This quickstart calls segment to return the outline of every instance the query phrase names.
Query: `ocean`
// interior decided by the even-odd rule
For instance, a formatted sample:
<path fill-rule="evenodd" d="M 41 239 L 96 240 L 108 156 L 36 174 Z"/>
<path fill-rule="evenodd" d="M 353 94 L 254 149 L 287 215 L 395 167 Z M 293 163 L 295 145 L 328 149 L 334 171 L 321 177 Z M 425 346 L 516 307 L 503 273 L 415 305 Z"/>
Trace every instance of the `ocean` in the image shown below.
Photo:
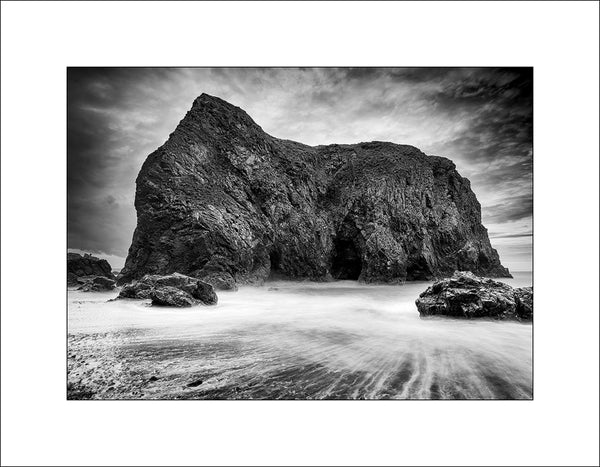
<path fill-rule="evenodd" d="M 351 280 L 326 283 L 275 281 L 260 287 L 242 287 L 236 292 L 218 292 L 219 305 L 177 309 L 150 307 L 149 301 L 129 300 L 109 301 L 119 293 L 68 291 L 68 399 L 532 399 L 532 325 L 523 323 L 455 319 L 440 317 L 420 319 L 414 301 L 431 282 L 411 282 L 401 285 L 364 285 Z M 513 279 L 501 280 L 516 287 L 531 285 L 531 272 L 516 272 Z"/>

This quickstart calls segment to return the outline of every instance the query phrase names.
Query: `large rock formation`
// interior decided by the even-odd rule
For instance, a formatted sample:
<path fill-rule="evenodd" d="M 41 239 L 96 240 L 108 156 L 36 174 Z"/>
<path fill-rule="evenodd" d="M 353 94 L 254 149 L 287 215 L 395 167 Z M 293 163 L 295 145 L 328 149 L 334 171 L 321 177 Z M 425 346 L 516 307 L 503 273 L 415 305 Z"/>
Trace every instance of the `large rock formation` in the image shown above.
<path fill-rule="evenodd" d="M 440 315 L 458 318 L 489 318 L 499 320 L 531 321 L 533 316 L 533 287 L 514 288 L 504 283 L 485 278 L 478 277 L 469 272 L 458 271 L 450 278 L 437 281 L 423 292 L 416 301 L 417 308 L 421 316 L 429 316 Z"/>
<path fill-rule="evenodd" d="M 359 279 L 366 282 L 400 282 L 451 275 L 457 268 L 489 276 L 509 276 L 508 270 L 502 266 L 481 222 L 480 206 L 467 180 L 459 175 L 451 161 L 443 157 L 427 156 L 415 147 L 381 142 L 313 147 L 268 135 L 242 110 L 220 99 L 203 94 L 195 100 L 192 107 L 165 144 L 148 156 L 138 176 L 135 204 L 139 220 L 124 268 L 119 277 L 120 284 L 149 274 L 179 272 L 210 281 L 216 277 L 231 289 L 238 283 L 259 283 L 273 273 L 291 278 L 330 279 Z"/>

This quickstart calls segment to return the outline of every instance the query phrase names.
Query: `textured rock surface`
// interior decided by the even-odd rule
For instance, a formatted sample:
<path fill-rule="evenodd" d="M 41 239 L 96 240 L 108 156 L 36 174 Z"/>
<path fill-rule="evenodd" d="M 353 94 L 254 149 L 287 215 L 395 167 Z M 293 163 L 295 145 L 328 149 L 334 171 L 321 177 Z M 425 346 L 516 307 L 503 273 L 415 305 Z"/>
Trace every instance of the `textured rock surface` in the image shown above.
<path fill-rule="evenodd" d="M 517 310 L 517 315 L 521 317 L 524 320 L 532 320 L 533 316 L 533 287 L 525 287 L 521 288 L 515 288 L 515 299 Z"/>
<path fill-rule="evenodd" d="M 216 304 L 218 300 L 216 293 L 211 285 L 201 280 L 180 274 L 176 273 L 164 276 L 156 275 L 146 275 L 140 279 L 124 286 L 121 290 L 117 298 L 151 299 L 153 304 L 164 306 L 175 306 L 179 307 L 190 306 L 200 303 L 208 305 Z"/>
<path fill-rule="evenodd" d="M 198 303 L 193 299 L 191 295 L 182 290 L 172 286 L 161 286 L 153 289 L 150 295 L 152 301 L 152 305 L 159 306 L 189 307 Z"/>
<path fill-rule="evenodd" d="M 116 284 L 116 280 L 103 276 L 87 276 L 78 278 L 78 282 L 83 284 L 77 289 L 86 292 L 93 291 L 109 291 L 114 289 Z"/>
<path fill-rule="evenodd" d="M 103 276 L 114 280 L 116 279 L 112 272 L 111 266 L 106 260 L 95 257 L 89 254 L 81 255 L 77 253 L 67 253 L 67 279 L 68 283 L 75 285 L 77 281 L 76 277 L 91 276 Z"/>
<path fill-rule="evenodd" d="M 441 315 L 462 318 L 491 318 L 501 320 L 509 319 L 523 321 L 531 321 L 533 314 L 533 287 L 519 288 L 514 288 L 506 284 L 490 279 L 478 277 L 469 272 L 456 271 L 451 278 L 441 280 L 436 282 L 422 293 L 416 301 L 417 308 L 421 316 Z"/>
<path fill-rule="evenodd" d="M 184 273 L 195 277 L 218 278 L 226 284 L 261 282 L 272 274 L 293 278 L 328 279 L 359 279 L 366 282 L 398 282 L 447 276 L 459 269 L 489 276 L 509 276 L 508 270 L 502 266 L 481 222 L 480 206 L 467 180 L 461 177 L 449 159 L 426 155 L 415 147 L 379 142 L 314 147 L 269 136 L 242 110 L 220 99 L 203 94 L 195 100 L 192 107 L 165 144 L 148 156 L 138 176 L 135 203 L 138 221 L 125 266 L 118 279 L 121 284 L 149 274 Z"/>
<path fill-rule="evenodd" d="M 68 287 L 72 287 L 80 285 L 78 281 L 79 276 L 71 272 L 67 272 L 67 285 Z"/>

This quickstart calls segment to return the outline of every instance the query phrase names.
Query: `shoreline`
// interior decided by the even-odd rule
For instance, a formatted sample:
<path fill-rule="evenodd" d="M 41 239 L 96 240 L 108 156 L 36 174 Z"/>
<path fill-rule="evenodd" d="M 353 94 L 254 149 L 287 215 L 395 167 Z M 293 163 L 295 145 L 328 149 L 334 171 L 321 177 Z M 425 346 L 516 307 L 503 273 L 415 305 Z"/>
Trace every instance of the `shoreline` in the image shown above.
<path fill-rule="evenodd" d="M 218 305 L 176 309 L 151 307 L 147 301 L 137 300 L 106 301 L 115 293 L 69 291 L 68 382 L 68 399 L 76 399 L 429 399 L 433 398 L 464 399 L 531 399 L 531 323 L 443 318 L 420 318 L 413 300 L 424 288 L 422 283 L 411 283 L 400 286 L 360 285 L 353 281 L 322 283 L 276 281 L 261 287 L 243 286 L 235 293 L 220 293 Z M 186 386 L 197 381 L 203 381 L 196 386 Z"/>

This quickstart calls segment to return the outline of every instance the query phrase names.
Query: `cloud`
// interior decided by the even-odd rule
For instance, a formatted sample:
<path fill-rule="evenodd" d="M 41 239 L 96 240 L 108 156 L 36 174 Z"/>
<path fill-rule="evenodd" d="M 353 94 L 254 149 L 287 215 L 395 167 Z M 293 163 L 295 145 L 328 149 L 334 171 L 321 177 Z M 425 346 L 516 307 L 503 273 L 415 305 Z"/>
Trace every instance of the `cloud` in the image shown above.
<path fill-rule="evenodd" d="M 532 217 L 533 202 L 532 197 L 528 194 L 519 195 L 504 199 L 501 203 L 486 207 L 484 215 L 484 222 L 487 221 L 494 223 L 506 223 Z"/>
<path fill-rule="evenodd" d="M 521 238 L 532 237 L 534 233 L 516 234 L 497 234 L 490 232 L 489 234 L 490 238 Z"/>
<path fill-rule="evenodd" d="M 511 228 L 525 229 L 530 222 L 532 203 L 532 71 L 526 68 L 272 68 L 70 68 L 67 75 L 68 111 L 67 159 L 68 195 L 68 241 L 70 247 L 124 256 L 129 246 L 136 220 L 134 207 L 135 179 L 144 159 L 166 140 L 190 107 L 194 99 L 203 92 L 220 97 L 242 108 L 268 133 L 276 137 L 299 141 L 311 145 L 379 140 L 415 145 L 427 153 L 451 158 L 462 175 L 468 177 L 481 204 L 485 226 L 508 235 Z"/>

